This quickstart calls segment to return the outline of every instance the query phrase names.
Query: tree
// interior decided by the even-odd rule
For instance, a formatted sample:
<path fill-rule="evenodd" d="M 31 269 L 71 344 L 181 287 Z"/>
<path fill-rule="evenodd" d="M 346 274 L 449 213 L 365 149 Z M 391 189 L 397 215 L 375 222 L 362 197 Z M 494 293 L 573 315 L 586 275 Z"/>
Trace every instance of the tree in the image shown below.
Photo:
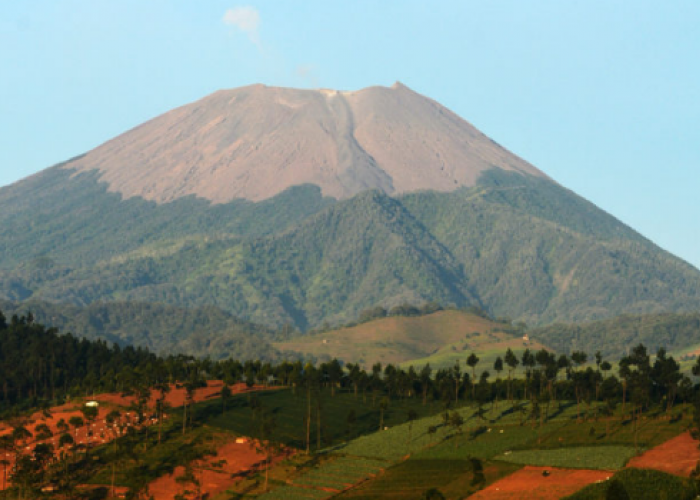
<path fill-rule="evenodd" d="M 424 492 L 421 498 L 421 500 L 444 500 L 445 496 L 436 488 L 430 488 Z"/>
<path fill-rule="evenodd" d="M 90 437 L 92 434 L 91 425 L 96 419 L 98 415 L 98 408 L 93 406 L 82 406 L 81 410 L 87 423 L 87 443 L 88 449 L 90 446 Z"/>
<path fill-rule="evenodd" d="M 186 391 L 185 400 L 183 408 L 183 425 L 182 434 L 184 435 L 186 431 L 187 417 L 187 410 L 190 406 L 190 422 L 192 422 L 192 415 L 191 415 L 193 411 L 192 407 L 194 403 L 195 386 L 193 382 L 189 381 L 184 384 L 185 390 Z"/>
<path fill-rule="evenodd" d="M 456 430 L 460 438 L 462 434 L 462 427 L 464 424 L 464 419 L 457 411 L 453 411 L 449 418 L 449 422 L 452 427 Z M 459 447 L 458 446 L 459 440 L 455 438 L 455 448 Z"/>
<path fill-rule="evenodd" d="M 418 417 L 418 415 L 415 410 L 411 409 L 407 411 L 407 421 L 409 425 L 409 434 L 408 441 L 409 449 L 409 453 L 411 452 L 412 432 L 412 427 L 413 423 Z"/>
<path fill-rule="evenodd" d="M 642 410 L 649 400 L 651 388 L 651 371 L 650 358 L 644 345 L 640 344 L 632 350 L 631 354 L 620 361 L 620 371 L 625 365 L 631 396 L 631 401 L 633 405 L 632 415 L 635 425 L 635 448 L 638 449 L 638 434 L 639 426 L 638 421 Z"/>
<path fill-rule="evenodd" d="M 353 430 L 357 420 L 356 413 L 354 409 L 351 409 L 348 414 L 347 417 L 347 421 L 348 431 L 347 429 L 348 438 L 351 438 L 353 434 Z"/>
<path fill-rule="evenodd" d="M 471 353 L 467 360 L 467 364 L 472 370 L 472 399 L 476 398 L 475 397 L 476 380 L 475 370 L 477 365 L 479 361 L 479 357 L 475 353 Z"/>
<path fill-rule="evenodd" d="M 385 395 L 380 401 L 379 407 L 380 409 L 380 416 L 379 429 L 380 431 L 384 429 L 384 414 L 389 405 L 389 401 L 387 397 Z"/>
<path fill-rule="evenodd" d="M 651 377 L 653 385 L 662 390 L 666 401 L 666 413 L 668 418 L 670 418 L 670 414 L 679 388 L 679 384 L 683 378 L 683 376 L 680 371 L 680 366 L 672 356 L 667 356 L 665 349 L 659 347 L 654 365 L 651 371 Z"/>
<path fill-rule="evenodd" d="M 42 441 L 51 438 L 53 434 L 48 425 L 44 423 L 38 424 L 35 428 L 35 433 L 36 433 L 35 437 L 37 441 Z"/>
<path fill-rule="evenodd" d="M 512 403 L 512 390 L 511 386 L 512 382 L 512 374 L 519 364 L 519 361 L 513 352 L 510 348 L 508 348 L 505 357 L 505 362 L 508 367 L 508 398 Z"/>
<path fill-rule="evenodd" d="M 499 356 L 495 359 L 494 366 L 494 371 L 496 371 L 497 375 L 497 381 L 499 382 L 499 386 L 500 386 L 503 387 L 501 385 L 500 373 L 504 370 L 504 366 L 503 359 Z M 498 400 L 498 397 L 495 399 Z M 500 391 L 500 387 L 499 388 L 499 392 Z"/>
<path fill-rule="evenodd" d="M 267 492 L 268 487 L 269 469 L 269 465 L 274 455 L 280 448 L 274 438 L 274 432 L 276 428 L 276 422 L 273 414 L 266 409 L 262 403 L 257 406 L 256 410 L 257 414 L 256 419 L 258 423 L 258 433 L 260 437 L 260 450 L 265 453 L 265 475 L 264 492 Z"/>
<path fill-rule="evenodd" d="M 72 436 L 68 433 L 64 433 L 60 435 L 58 444 L 59 448 L 63 448 L 63 447 L 72 445 L 76 442 L 75 441 Z"/>
<path fill-rule="evenodd" d="M 432 370 L 429 363 L 420 370 L 419 378 L 421 386 L 422 396 L 422 404 L 425 406 L 427 402 L 428 391 L 430 387 L 432 382 L 431 377 Z"/>
<path fill-rule="evenodd" d="M 220 392 L 220 394 L 222 402 L 222 415 L 226 410 L 226 405 L 227 401 L 231 398 L 232 394 L 230 387 L 227 385 L 225 383 Z"/>
<path fill-rule="evenodd" d="M 3 490 L 5 490 L 7 486 L 7 467 L 10 463 L 9 457 L 9 453 L 14 450 L 14 443 L 12 437 L 8 435 L 0 436 L 0 462 L 3 466 Z M 4 318 L 0 316 L 0 320 L 4 320 Z"/>
<path fill-rule="evenodd" d="M 531 380 L 532 376 L 532 370 L 536 363 L 535 356 L 531 353 L 529 349 L 525 349 L 523 353 L 521 358 L 523 367 L 524 367 L 526 372 L 526 376 L 524 388 L 524 399 L 527 399 L 527 390 Z"/>
<path fill-rule="evenodd" d="M 84 419 L 78 416 L 74 416 L 69 419 L 69 423 L 74 429 L 75 436 L 77 439 L 78 429 L 84 426 Z"/>
<path fill-rule="evenodd" d="M 459 363 L 459 359 L 457 359 L 453 368 L 452 371 L 455 384 L 455 404 L 459 403 L 458 402 L 459 391 L 461 384 L 461 371 Z"/>
<path fill-rule="evenodd" d="M 581 420 L 580 413 L 580 405 L 582 398 L 582 390 L 583 378 L 578 370 L 573 373 L 575 395 L 577 403 L 577 420 Z M 580 351 L 574 351 L 571 355 L 571 359 L 578 369 L 587 362 L 587 353 Z"/>
<path fill-rule="evenodd" d="M 334 397 L 335 393 L 335 389 L 339 384 L 341 380 L 343 371 L 341 366 L 338 360 L 334 358 L 329 362 L 327 367 L 328 371 L 328 377 L 331 388 L 331 396 Z"/>

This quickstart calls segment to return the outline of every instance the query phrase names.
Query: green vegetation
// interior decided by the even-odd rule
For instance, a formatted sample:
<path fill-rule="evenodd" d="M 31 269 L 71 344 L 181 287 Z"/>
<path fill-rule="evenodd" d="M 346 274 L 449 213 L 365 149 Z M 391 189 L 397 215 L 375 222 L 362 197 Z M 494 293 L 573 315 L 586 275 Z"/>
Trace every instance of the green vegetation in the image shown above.
<path fill-rule="evenodd" d="M 275 333 L 264 327 L 240 320 L 220 309 L 210 306 L 190 309 L 155 303 L 123 302 L 95 303 L 83 307 L 67 304 L 58 304 L 31 300 L 18 304 L 0 300 L 0 308 L 9 316 L 14 315 L 21 316 L 31 312 L 36 321 L 90 340 L 105 340 L 123 347 L 130 346 L 141 347 L 163 356 L 182 354 L 203 358 L 207 356 L 215 360 L 226 358 L 274 360 L 282 356 L 266 342 L 275 338 Z M 286 358 L 294 357 L 287 352 Z"/>
<path fill-rule="evenodd" d="M 696 482 L 688 479 L 682 478 L 658 471 L 645 469 L 625 469 L 616 474 L 608 481 L 601 483 L 589 485 L 573 495 L 565 497 L 569 500 L 599 500 L 618 499 L 651 500 L 691 500 L 696 498 L 699 492 Z"/>
<path fill-rule="evenodd" d="M 360 364 L 367 368 L 376 363 L 420 366 L 430 363 L 431 367 L 442 368 L 454 366 L 456 360 L 464 361 L 471 351 L 501 353 L 509 346 L 520 352 L 524 349 L 522 339 L 523 331 L 506 324 L 468 312 L 456 310 L 441 310 L 419 316 L 392 316 L 369 320 L 356 325 L 316 334 L 299 335 L 273 343 L 274 347 L 285 352 L 294 352 L 319 359 L 337 359 Z M 532 344 L 529 348 L 542 349 L 542 344 Z"/>
<path fill-rule="evenodd" d="M 560 449 L 542 450 L 531 450 L 515 451 L 495 457 L 496 459 L 518 464 L 567 468 L 614 470 L 622 468 L 629 459 L 636 455 L 636 448 L 629 446 L 597 446 L 593 447 L 569 447 Z"/>
<path fill-rule="evenodd" d="M 72 176 L 70 169 L 53 168 L 0 191 L 0 297 L 21 304 L 27 300 L 84 305 L 102 302 L 159 303 L 188 308 L 212 307 L 270 328 L 308 330 L 349 323 L 377 306 L 388 310 L 406 303 L 418 306 L 429 301 L 460 308 L 477 305 L 495 316 L 508 316 L 534 325 L 605 318 L 618 314 L 694 310 L 699 309 L 700 272 L 666 253 L 596 207 L 550 181 L 493 169 L 482 176 L 478 186 L 449 193 L 421 192 L 394 198 L 371 191 L 340 202 L 324 198 L 314 186 L 296 187 L 260 204 L 240 200 L 216 205 L 191 197 L 160 205 L 137 198 L 125 199 L 107 190 L 94 173 Z M 142 341 L 143 332 L 117 329 L 109 332 L 124 340 Z M 155 338 L 143 343 L 154 348 L 164 342 Z M 204 337 L 197 352 L 206 352 Z M 243 337 L 232 335 L 230 345 Z"/>
<path fill-rule="evenodd" d="M 668 351 L 678 351 L 696 345 L 700 336 L 700 313 L 682 314 L 660 313 L 662 314 L 624 315 L 610 319 L 580 324 L 555 324 L 535 329 L 530 332 L 531 336 L 541 341 L 559 352 L 568 352 L 572 349 L 578 349 L 590 352 L 600 351 L 606 357 L 616 358 L 624 356 L 631 345 L 643 342 L 652 352 L 662 347 Z M 686 353 L 687 356 L 697 357 L 697 354 Z"/>
<path fill-rule="evenodd" d="M 506 464 L 479 464 L 481 473 L 487 467 L 488 473 L 483 482 L 475 481 L 475 463 L 470 459 L 452 460 L 432 460 L 410 459 L 388 469 L 378 477 L 342 494 L 338 498 L 368 499 L 385 498 L 397 498 L 414 499 L 421 498 L 427 490 L 436 487 L 449 498 L 463 498 L 479 490 L 487 482 L 493 482 L 499 478 L 515 471 L 519 467 Z"/>
<path fill-rule="evenodd" d="M 295 392 L 290 389 L 262 392 L 251 398 L 244 396 L 236 396 L 231 399 L 228 411 L 221 413 L 219 401 L 204 405 L 200 405 L 201 411 L 210 416 L 206 420 L 208 425 L 240 434 L 259 438 L 255 424 L 253 406 L 262 405 L 277 417 L 278 424 L 273 434 L 273 440 L 301 449 L 305 448 L 307 407 L 308 401 L 306 391 L 300 388 Z M 381 413 L 378 396 L 356 397 L 350 392 L 339 392 L 332 396 L 329 389 L 319 390 L 315 387 L 312 397 L 312 412 L 311 449 L 317 450 L 366 434 L 374 433 L 379 427 Z M 396 399 L 385 409 L 383 417 L 385 425 L 392 426 L 405 422 L 408 411 L 413 409 L 419 416 L 429 415 L 439 410 L 438 406 L 433 405 L 423 406 L 419 400 L 411 399 Z M 316 401 L 320 399 L 320 447 L 319 444 L 319 420 Z M 348 416 L 354 412 L 354 421 L 349 421 Z"/>

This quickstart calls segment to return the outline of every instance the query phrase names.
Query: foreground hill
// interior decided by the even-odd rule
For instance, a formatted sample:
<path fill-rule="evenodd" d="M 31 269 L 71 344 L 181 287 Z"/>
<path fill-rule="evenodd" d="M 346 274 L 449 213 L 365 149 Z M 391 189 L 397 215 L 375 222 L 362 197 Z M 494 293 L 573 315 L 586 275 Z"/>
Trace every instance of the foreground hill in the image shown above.
<path fill-rule="evenodd" d="M 218 93 L 155 119 L 86 154 L 0 190 L 0 299 L 21 303 L 35 301 L 83 306 L 107 302 L 158 303 L 181 308 L 215 307 L 238 318 L 274 328 L 291 327 L 301 330 L 349 323 L 365 308 L 434 301 L 459 308 L 476 305 L 496 316 L 506 316 L 533 325 L 594 320 L 623 314 L 700 311 L 700 272 L 662 249 L 480 134 L 473 127 L 434 102 L 399 85 L 393 88 L 370 88 L 352 94 L 252 87 Z"/>

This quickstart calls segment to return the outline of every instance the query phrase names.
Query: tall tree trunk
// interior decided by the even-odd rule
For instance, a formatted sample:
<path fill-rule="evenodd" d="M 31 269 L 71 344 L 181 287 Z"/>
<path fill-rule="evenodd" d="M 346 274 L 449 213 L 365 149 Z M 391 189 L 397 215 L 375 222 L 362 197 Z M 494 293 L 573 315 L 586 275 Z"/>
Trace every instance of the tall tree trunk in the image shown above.
<path fill-rule="evenodd" d="M 310 439 L 311 417 L 311 392 L 310 385 L 307 389 L 307 420 L 306 425 L 307 423 L 306 436 L 306 454 L 308 455 L 310 452 Z"/>
<path fill-rule="evenodd" d="M 319 396 L 317 400 L 317 450 L 321 450 L 321 414 L 320 393 Z"/>

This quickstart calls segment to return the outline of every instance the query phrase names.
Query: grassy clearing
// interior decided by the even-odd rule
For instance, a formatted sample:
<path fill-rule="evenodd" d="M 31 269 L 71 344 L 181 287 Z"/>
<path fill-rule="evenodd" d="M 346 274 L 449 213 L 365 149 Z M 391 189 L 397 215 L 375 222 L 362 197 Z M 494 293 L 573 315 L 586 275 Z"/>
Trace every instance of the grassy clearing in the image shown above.
<path fill-rule="evenodd" d="M 566 468 L 597 469 L 604 470 L 616 470 L 622 468 L 628 460 L 636 454 L 634 447 L 624 446 L 597 446 L 593 447 L 573 447 L 545 450 L 525 450 L 509 452 L 496 456 L 495 459 L 524 465 L 547 466 Z"/>
<path fill-rule="evenodd" d="M 305 335 L 272 345 L 278 349 L 338 358 L 350 362 L 358 362 L 366 368 L 377 362 L 421 366 L 431 359 L 430 364 L 435 368 L 454 365 L 454 358 L 443 356 L 455 354 L 464 358 L 473 350 L 480 353 L 498 345 L 502 356 L 508 347 L 522 347 L 522 340 L 502 331 L 505 325 L 463 311 L 445 310 L 418 317 L 405 317 L 397 316 L 378 319 L 354 326 L 313 335 Z M 443 346 L 436 352 L 436 346 Z M 429 358 L 435 354 L 435 359 Z"/>

